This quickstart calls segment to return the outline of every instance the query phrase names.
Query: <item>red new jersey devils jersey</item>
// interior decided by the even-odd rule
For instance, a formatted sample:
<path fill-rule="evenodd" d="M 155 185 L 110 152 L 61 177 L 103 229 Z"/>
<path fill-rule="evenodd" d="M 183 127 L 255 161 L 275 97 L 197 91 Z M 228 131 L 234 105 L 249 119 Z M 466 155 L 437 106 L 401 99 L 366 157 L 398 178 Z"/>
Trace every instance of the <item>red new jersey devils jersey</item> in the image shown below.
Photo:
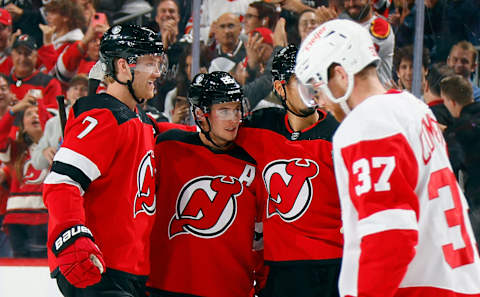
<path fill-rule="evenodd" d="M 285 111 L 277 108 L 270 108 L 257 111 L 246 125 L 240 129 L 236 142 L 256 159 L 258 171 L 263 179 L 264 185 L 262 196 L 265 204 L 264 223 L 264 250 L 265 260 L 269 262 L 308 260 L 328 260 L 342 258 L 342 245 L 340 205 L 335 181 L 331 153 L 331 138 L 338 124 L 331 116 L 319 111 L 320 120 L 303 131 L 294 131 L 290 128 Z"/>
<path fill-rule="evenodd" d="M 256 219 L 261 214 L 254 192 L 256 181 L 255 161 L 244 150 L 237 146 L 229 151 L 214 151 L 202 144 L 198 133 L 172 130 L 159 136 L 155 150 L 157 166 L 157 181 L 158 213 L 152 233 L 151 261 L 152 269 L 147 285 L 152 291 L 169 292 L 190 296 L 229 297 L 245 297 L 252 295 L 254 280 L 254 272 L 257 256 L 253 248 Z"/>
<path fill-rule="evenodd" d="M 102 251 L 107 268 L 119 270 L 134 275 L 149 275 L 149 249 L 150 233 L 153 225 L 156 202 L 154 182 L 154 124 L 140 108 L 136 113 L 115 98 L 107 94 L 100 94 L 79 99 L 70 111 L 63 144 L 55 156 L 51 172 L 45 180 L 44 198 L 50 214 L 48 243 L 50 266 L 52 270 L 56 267 L 55 258 L 49 249 L 59 233 L 68 227 L 78 224 L 84 224 L 91 230 L 96 243 Z"/>

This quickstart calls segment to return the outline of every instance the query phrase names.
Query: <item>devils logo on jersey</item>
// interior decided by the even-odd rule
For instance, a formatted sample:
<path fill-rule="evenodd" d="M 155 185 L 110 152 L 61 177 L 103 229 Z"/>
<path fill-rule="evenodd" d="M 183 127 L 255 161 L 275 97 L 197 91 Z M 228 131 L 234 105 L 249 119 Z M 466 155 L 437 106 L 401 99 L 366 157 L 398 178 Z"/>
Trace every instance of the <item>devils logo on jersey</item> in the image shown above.
<path fill-rule="evenodd" d="M 150 149 L 142 159 L 138 168 L 137 173 L 137 186 L 138 190 L 135 198 L 134 205 L 134 218 L 140 213 L 144 213 L 151 216 L 155 213 L 156 209 L 156 197 L 154 189 L 154 178 L 153 157 L 154 159 L 153 152 Z"/>
<path fill-rule="evenodd" d="M 311 181 L 318 173 L 319 168 L 317 163 L 308 159 L 295 158 L 288 160 L 276 160 L 268 164 L 263 171 L 263 177 L 267 191 L 269 196 L 267 202 L 267 219 L 277 214 L 286 222 L 291 222 L 296 220 L 302 216 L 308 208 L 311 202 L 313 195 L 313 190 Z"/>
<path fill-rule="evenodd" d="M 243 185 L 237 178 L 224 176 L 202 176 L 189 181 L 181 190 L 177 200 L 176 211 L 171 220 L 169 226 L 169 239 L 181 234 L 190 234 L 204 238 L 214 238 L 224 233 L 233 222 L 236 216 L 237 208 L 236 198 L 243 192 Z"/>
<path fill-rule="evenodd" d="M 23 177 L 24 175 L 23 182 L 26 184 L 39 184 L 43 183 L 44 180 L 48 173 L 48 170 L 44 169 L 42 170 L 38 170 L 33 167 L 32 162 L 30 159 L 25 162 L 23 169 Z"/>

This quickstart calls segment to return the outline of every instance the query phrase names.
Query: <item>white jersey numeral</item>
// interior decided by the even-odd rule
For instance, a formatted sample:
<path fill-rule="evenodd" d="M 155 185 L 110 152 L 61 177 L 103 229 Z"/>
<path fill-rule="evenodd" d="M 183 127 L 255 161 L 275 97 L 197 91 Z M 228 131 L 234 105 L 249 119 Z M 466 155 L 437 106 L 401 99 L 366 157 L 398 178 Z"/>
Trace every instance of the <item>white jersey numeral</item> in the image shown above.
<path fill-rule="evenodd" d="M 94 128 L 98 123 L 98 122 L 95 118 L 88 116 L 82 121 L 82 125 L 83 124 L 87 121 L 89 122 L 88 126 L 76 137 L 80 139 L 81 139 L 93 130 Z"/>
<path fill-rule="evenodd" d="M 375 192 L 389 191 L 391 188 L 389 181 L 392 173 L 395 168 L 395 157 L 391 156 L 387 157 L 373 157 L 371 161 L 371 167 L 369 161 L 365 158 L 359 159 L 353 163 L 353 174 L 357 175 L 358 183 L 355 187 L 356 196 L 359 196 L 368 192 L 372 190 L 371 168 L 379 168 L 384 167 L 377 182 L 372 186 Z"/>

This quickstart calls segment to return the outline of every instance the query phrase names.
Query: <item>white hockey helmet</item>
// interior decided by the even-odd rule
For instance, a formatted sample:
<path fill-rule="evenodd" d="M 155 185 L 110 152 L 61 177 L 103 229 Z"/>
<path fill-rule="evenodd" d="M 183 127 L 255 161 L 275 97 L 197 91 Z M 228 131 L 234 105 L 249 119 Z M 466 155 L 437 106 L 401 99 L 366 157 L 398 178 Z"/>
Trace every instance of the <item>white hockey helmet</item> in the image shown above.
<path fill-rule="evenodd" d="M 378 66 L 380 60 L 367 30 L 357 23 L 349 20 L 344 20 L 336 19 L 327 22 L 318 27 L 308 35 L 306 39 L 302 42 L 297 58 L 295 72 L 297 78 L 299 82 L 298 89 L 301 97 L 307 106 L 314 106 L 314 96 L 317 91 L 323 91 L 333 103 L 339 103 L 347 114 L 349 109 L 346 103 L 352 92 L 354 83 L 353 76 L 374 62 Z M 348 83 L 347 90 L 343 96 L 338 98 L 334 97 L 328 86 L 328 73 L 329 67 L 333 64 L 339 64 L 344 68 L 348 76 Z"/>

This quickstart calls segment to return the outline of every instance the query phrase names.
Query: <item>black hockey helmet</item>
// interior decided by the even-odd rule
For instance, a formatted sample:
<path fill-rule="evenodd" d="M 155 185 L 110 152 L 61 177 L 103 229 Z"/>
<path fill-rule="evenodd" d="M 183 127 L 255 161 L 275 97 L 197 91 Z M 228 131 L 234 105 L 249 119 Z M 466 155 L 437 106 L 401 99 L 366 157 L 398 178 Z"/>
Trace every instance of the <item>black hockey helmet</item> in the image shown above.
<path fill-rule="evenodd" d="M 134 25 L 116 25 L 106 31 L 101 40 L 99 53 L 100 59 L 103 64 L 102 67 L 105 73 L 115 78 L 114 62 L 116 58 L 125 58 L 129 64 L 135 64 L 138 57 L 145 55 L 151 55 L 164 56 L 165 51 L 164 50 L 161 38 L 153 31 L 147 28 Z"/>
<path fill-rule="evenodd" d="M 244 105 L 244 97 L 241 86 L 238 83 L 229 73 L 221 71 L 216 71 L 207 74 L 201 73 L 196 75 L 190 85 L 188 98 L 192 106 L 200 108 L 204 113 L 208 113 L 210 110 L 210 105 L 228 102 L 240 102 Z"/>
<path fill-rule="evenodd" d="M 296 57 L 298 50 L 296 46 L 291 44 L 278 51 L 275 55 L 273 59 L 271 72 L 274 80 L 278 80 L 288 82 L 289 79 L 295 72 Z"/>

